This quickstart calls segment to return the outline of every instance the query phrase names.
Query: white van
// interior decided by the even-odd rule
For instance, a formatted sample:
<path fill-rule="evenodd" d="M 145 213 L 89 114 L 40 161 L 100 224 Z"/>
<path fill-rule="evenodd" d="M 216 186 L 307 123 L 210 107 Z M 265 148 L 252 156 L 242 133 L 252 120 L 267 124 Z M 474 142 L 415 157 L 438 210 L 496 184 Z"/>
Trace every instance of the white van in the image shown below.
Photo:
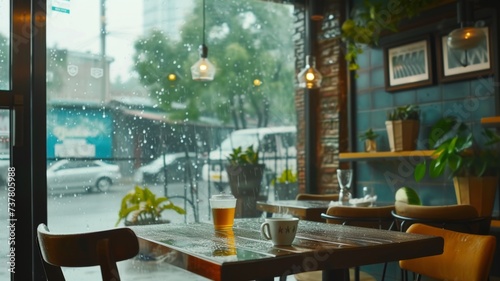
<path fill-rule="evenodd" d="M 241 146 L 244 149 L 252 145 L 259 153 L 259 162 L 266 164 L 266 174 L 277 175 L 279 176 L 285 169 L 289 169 L 296 173 L 297 168 L 296 149 L 296 126 L 284 126 L 280 127 L 274 127 L 245 129 L 233 131 L 221 144 L 220 146 L 210 152 L 207 162 L 203 167 L 202 172 L 202 179 L 206 181 L 211 181 L 221 192 L 228 183 L 227 173 L 225 167 L 228 162 L 227 157 L 232 153 L 233 149 Z"/>

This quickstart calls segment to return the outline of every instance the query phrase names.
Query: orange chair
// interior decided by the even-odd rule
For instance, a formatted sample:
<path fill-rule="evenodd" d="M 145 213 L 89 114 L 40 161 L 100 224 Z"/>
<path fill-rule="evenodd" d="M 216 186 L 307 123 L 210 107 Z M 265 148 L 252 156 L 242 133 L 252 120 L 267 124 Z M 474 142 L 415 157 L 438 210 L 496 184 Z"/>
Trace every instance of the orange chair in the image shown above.
<path fill-rule="evenodd" d="M 400 261 L 400 267 L 405 270 L 417 273 L 417 281 L 423 275 L 432 278 L 443 280 L 470 281 L 487 281 L 490 270 L 496 245 L 496 238 L 491 235 L 480 235 L 464 233 L 439 228 L 419 223 L 415 223 L 408 228 L 406 232 L 411 233 L 440 236 L 444 238 L 444 248 L 442 254 L 414 259 Z"/>
<path fill-rule="evenodd" d="M 486 234 L 489 232 L 490 218 L 479 217 L 477 210 L 472 205 L 456 205 L 430 206 L 412 205 L 402 202 L 395 202 L 395 209 L 393 215 L 400 231 L 405 231 L 412 223 L 423 223 L 434 226 L 461 232 L 480 234 Z"/>
<path fill-rule="evenodd" d="M 72 234 L 55 234 L 50 232 L 45 224 L 40 224 L 37 229 L 38 242 L 47 278 L 50 281 L 64 281 L 65 279 L 60 266 L 73 267 L 100 266 L 103 281 L 119 281 L 120 279 L 117 267 L 116 262 L 132 258 L 138 254 L 139 248 L 137 237 L 133 231 L 127 228 L 119 228 L 103 231 Z"/>

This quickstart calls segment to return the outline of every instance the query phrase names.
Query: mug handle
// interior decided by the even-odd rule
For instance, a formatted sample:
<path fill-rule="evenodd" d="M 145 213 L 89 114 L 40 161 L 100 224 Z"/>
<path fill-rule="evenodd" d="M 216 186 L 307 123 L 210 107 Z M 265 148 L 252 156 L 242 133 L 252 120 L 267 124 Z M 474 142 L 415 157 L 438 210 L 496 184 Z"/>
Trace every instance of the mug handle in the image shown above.
<path fill-rule="evenodd" d="M 270 228 L 269 223 L 265 222 L 261 224 L 261 231 L 262 237 L 263 235 L 266 240 L 271 240 L 272 238 L 270 234 Z"/>

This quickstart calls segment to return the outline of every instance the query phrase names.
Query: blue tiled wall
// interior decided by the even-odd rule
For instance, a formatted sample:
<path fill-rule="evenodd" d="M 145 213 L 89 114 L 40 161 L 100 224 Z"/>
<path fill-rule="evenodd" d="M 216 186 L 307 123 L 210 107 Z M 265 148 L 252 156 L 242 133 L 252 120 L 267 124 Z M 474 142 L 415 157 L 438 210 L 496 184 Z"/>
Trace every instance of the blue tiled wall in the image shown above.
<path fill-rule="evenodd" d="M 390 151 L 385 124 L 387 113 L 396 107 L 411 104 L 419 104 L 421 111 L 421 125 L 417 149 L 430 149 L 426 142 L 430 128 L 437 120 L 447 115 L 457 115 L 471 125 L 476 135 L 479 137 L 482 127 L 479 120 L 483 117 L 499 115 L 495 110 L 496 99 L 493 89 L 495 80 L 491 77 L 482 78 L 450 83 L 435 83 L 431 86 L 412 89 L 390 93 L 385 91 L 383 53 L 382 49 L 365 49 L 358 59 L 359 66 L 358 77 L 354 82 L 356 91 L 351 95 L 355 100 L 355 111 L 356 136 L 370 128 L 379 134 L 377 141 L 378 151 Z M 452 181 L 445 176 L 438 179 L 425 179 L 417 184 L 413 178 L 413 171 L 415 164 L 422 160 L 417 158 L 404 158 L 393 160 L 374 160 L 357 162 L 357 195 L 363 186 L 373 186 L 377 193 L 379 200 L 389 202 L 394 201 L 394 193 L 400 186 L 409 186 L 415 188 L 422 198 L 425 205 L 455 204 L 456 200 Z M 356 151 L 363 151 L 363 144 L 358 139 Z"/>
<path fill-rule="evenodd" d="M 377 141 L 378 151 L 390 151 L 385 124 L 387 112 L 398 106 L 410 104 L 418 104 L 421 110 L 421 124 L 417 149 L 430 149 L 426 144 L 427 137 L 431 126 L 439 119 L 447 115 L 458 115 L 471 125 L 476 135 L 481 132 L 480 118 L 498 115 L 495 111 L 496 98 L 493 91 L 494 81 L 492 77 L 444 84 L 436 83 L 432 86 L 419 88 L 391 93 L 385 91 L 383 54 L 381 49 L 366 49 L 358 61 L 361 67 L 358 73 L 358 78 L 354 81 L 356 91 L 351 95 L 355 100 L 355 111 L 356 136 L 370 128 L 379 134 Z M 361 187 L 366 186 L 374 187 L 378 197 L 378 202 L 393 202 L 396 190 L 402 186 L 411 186 L 420 194 L 424 205 L 434 205 L 457 204 L 452 180 L 445 176 L 438 179 L 425 179 L 417 184 L 413 178 L 414 165 L 422 160 L 417 157 L 388 160 L 373 160 L 356 162 L 356 194 L 361 194 Z M 400 271 L 396 261 L 388 264 L 385 281 L 399 281 Z M 382 264 L 361 267 L 362 269 L 379 278 L 382 271 Z M 357 139 L 357 146 L 356 151 L 364 151 L 363 143 Z M 498 213 L 498 201 L 494 211 Z"/>

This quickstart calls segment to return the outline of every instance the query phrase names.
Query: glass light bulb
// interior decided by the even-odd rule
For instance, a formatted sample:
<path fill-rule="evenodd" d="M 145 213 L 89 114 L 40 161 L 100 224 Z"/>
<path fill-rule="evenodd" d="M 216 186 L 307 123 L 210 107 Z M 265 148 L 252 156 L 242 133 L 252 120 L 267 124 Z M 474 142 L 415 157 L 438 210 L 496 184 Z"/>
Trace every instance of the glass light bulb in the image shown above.
<path fill-rule="evenodd" d="M 306 56 L 306 66 L 301 70 L 297 76 L 298 83 L 299 87 L 303 88 L 312 89 L 318 88 L 321 86 L 322 76 L 320 72 L 315 68 L 315 62 L 314 57 L 310 56 Z"/>
<path fill-rule="evenodd" d="M 192 79 L 194 80 L 201 81 L 211 81 L 214 79 L 215 73 L 216 72 L 215 67 L 207 58 L 201 57 L 191 68 Z"/>
<path fill-rule="evenodd" d="M 483 30 L 479 28 L 471 27 L 466 27 L 460 28 L 454 30 L 449 33 L 447 40 L 447 44 L 449 48 L 454 49 L 464 50 L 471 49 L 476 47 L 484 40 L 486 36 Z"/>
<path fill-rule="evenodd" d="M 316 78 L 315 77 L 314 73 L 310 72 L 309 71 L 306 75 L 306 80 L 308 81 L 312 81 Z"/>

